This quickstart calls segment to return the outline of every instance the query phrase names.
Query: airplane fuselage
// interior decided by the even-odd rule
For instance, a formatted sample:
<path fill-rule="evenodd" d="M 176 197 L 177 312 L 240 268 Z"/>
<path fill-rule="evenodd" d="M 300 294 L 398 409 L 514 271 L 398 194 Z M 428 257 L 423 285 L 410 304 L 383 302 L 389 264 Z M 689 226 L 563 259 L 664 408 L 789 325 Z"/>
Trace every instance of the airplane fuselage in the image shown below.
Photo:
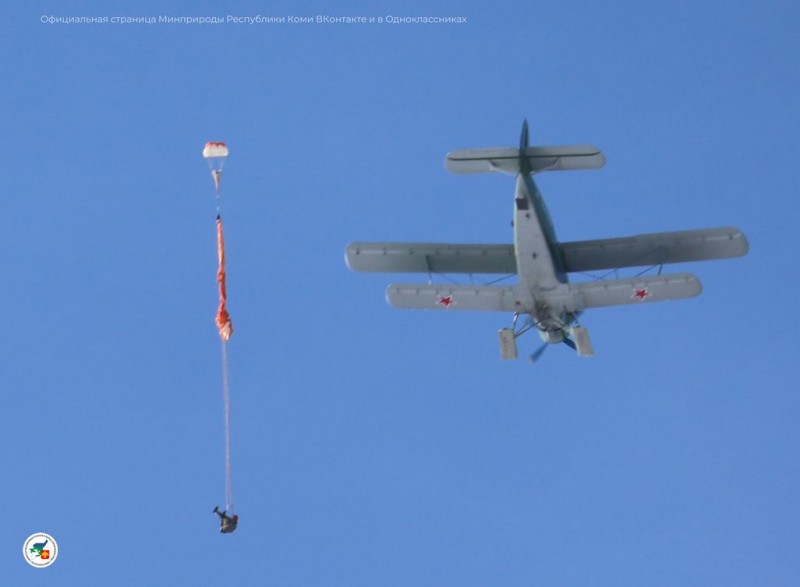
<path fill-rule="evenodd" d="M 548 303 L 548 293 L 566 284 L 568 280 L 552 221 L 543 199 L 528 169 L 522 169 L 517 176 L 514 203 L 514 242 L 519 281 L 519 286 L 527 293 L 531 317 L 539 330 L 543 340 L 552 344 L 563 342 L 566 336 L 564 329 L 575 317 L 565 315 Z"/>
<path fill-rule="evenodd" d="M 514 204 L 514 243 L 520 284 L 526 286 L 531 293 L 551 290 L 568 280 L 561 261 L 554 228 L 549 214 L 539 191 L 531 175 L 520 173 L 517 177 Z"/>

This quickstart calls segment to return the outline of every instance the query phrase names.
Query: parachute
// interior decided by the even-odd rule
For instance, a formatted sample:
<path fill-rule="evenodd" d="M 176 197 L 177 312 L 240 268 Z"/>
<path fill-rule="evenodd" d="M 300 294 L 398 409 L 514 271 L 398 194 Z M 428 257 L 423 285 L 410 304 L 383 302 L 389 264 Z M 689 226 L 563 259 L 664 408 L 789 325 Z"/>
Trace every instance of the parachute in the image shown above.
<path fill-rule="evenodd" d="M 203 157 L 207 160 L 215 186 L 217 197 L 218 209 L 219 207 L 219 194 L 221 186 L 221 182 L 222 170 L 226 159 L 229 153 L 227 146 L 224 142 L 207 142 L 203 150 Z"/>
<path fill-rule="evenodd" d="M 207 159 L 218 160 L 220 169 L 221 169 L 223 162 L 222 160 L 228 156 L 229 152 L 225 142 L 207 142 L 203 150 L 203 157 Z"/>
<path fill-rule="evenodd" d="M 228 357 L 227 344 L 233 332 L 232 322 L 226 306 L 227 298 L 225 258 L 225 248 L 220 196 L 222 169 L 229 152 L 225 142 L 207 142 L 203 150 L 203 156 L 209 164 L 215 189 L 217 213 L 216 221 L 218 263 L 217 278 L 219 293 L 219 304 L 215 321 L 222 344 L 222 373 L 225 437 L 225 510 L 229 512 L 233 511 L 231 459 L 230 393 L 228 371 Z"/>

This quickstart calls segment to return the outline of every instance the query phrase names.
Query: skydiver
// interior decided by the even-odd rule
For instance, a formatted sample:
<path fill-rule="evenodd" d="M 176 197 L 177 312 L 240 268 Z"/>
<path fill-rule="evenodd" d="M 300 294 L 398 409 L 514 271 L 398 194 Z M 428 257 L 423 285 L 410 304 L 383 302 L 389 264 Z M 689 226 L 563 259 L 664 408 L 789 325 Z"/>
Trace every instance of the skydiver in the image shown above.
<path fill-rule="evenodd" d="M 234 532 L 237 528 L 238 524 L 238 515 L 234 514 L 231 518 L 227 515 L 226 511 L 220 511 L 216 505 L 213 512 L 219 516 L 221 525 L 220 530 L 221 533 L 230 533 Z"/>

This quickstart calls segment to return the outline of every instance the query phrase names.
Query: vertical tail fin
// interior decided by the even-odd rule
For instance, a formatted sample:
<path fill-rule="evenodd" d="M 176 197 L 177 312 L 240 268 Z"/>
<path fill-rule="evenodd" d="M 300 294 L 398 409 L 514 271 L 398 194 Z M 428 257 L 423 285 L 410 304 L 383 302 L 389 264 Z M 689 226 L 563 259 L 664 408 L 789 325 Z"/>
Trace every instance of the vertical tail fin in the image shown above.
<path fill-rule="evenodd" d="M 520 151 L 523 151 L 529 147 L 529 138 L 528 123 L 526 118 L 523 123 L 520 140 Z"/>
<path fill-rule="evenodd" d="M 530 159 L 528 157 L 529 137 L 529 133 L 527 119 L 524 119 L 520 139 L 520 145 L 518 157 L 518 173 L 525 175 L 529 175 L 532 171 L 532 167 Z"/>

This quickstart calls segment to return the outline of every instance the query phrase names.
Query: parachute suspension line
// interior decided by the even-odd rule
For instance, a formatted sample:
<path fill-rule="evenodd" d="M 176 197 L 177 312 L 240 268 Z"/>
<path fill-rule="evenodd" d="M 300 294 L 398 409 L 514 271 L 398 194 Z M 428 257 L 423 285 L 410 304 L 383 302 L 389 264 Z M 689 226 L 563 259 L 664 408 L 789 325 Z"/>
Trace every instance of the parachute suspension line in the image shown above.
<path fill-rule="evenodd" d="M 233 512 L 232 474 L 231 459 L 231 431 L 230 408 L 230 393 L 228 369 L 227 340 L 222 340 L 222 365 L 223 387 L 224 418 L 225 432 L 225 495 L 226 505 L 225 510 L 228 512 Z"/>

